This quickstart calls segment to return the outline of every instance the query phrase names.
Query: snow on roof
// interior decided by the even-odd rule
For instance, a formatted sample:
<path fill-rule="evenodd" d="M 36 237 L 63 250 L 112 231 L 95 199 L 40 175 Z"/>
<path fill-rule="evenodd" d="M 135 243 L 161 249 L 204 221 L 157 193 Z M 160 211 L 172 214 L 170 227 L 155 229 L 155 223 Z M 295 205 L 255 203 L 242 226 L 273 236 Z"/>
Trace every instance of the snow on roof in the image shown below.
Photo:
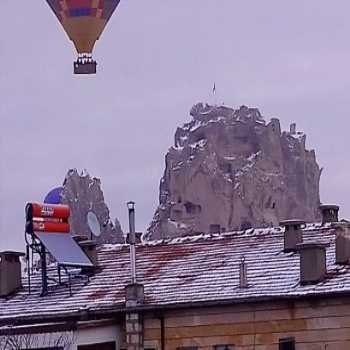
<path fill-rule="evenodd" d="M 299 282 L 299 255 L 295 253 L 283 253 L 284 233 L 281 228 L 267 229 L 251 229 L 246 231 L 217 234 L 207 234 L 145 243 L 137 246 L 137 281 L 145 285 L 145 306 L 154 307 L 201 302 L 230 301 L 255 301 L 259 298 L 295 297 L 340 292 L 350 292 L 350 266 L 335 265 L 335 229 L 330 226 L 310 225 L 304 230 L 304 242 L 312 241 L 330 243 L 327 249 L 327 276 L 324 281 L 315 285 L 302 286 Z M 8 299 L 0 299 L 0 321 L 5 318 L 32 318 L 53 315 L 69 315 L 87 310 L 91 312 L 112 308 L 124 307 L 124 288 L 130 281 L 129 247 L 125 245 L 102 245 L 99 250 L 99 261 L 101 269 L 88 281 L 80 279 L 73 279 L 71 297 L 68 288 L 61 286 L 52 287 L 46 297 L 40 297 L 41 285 L 39 272 L 32 278 L 32 293 L 28 295 L 28 286 L 25 278 L 23 289 Z M 248 288 L 239 288 L 239 264 L 243 254 L 248 268 Z"/>

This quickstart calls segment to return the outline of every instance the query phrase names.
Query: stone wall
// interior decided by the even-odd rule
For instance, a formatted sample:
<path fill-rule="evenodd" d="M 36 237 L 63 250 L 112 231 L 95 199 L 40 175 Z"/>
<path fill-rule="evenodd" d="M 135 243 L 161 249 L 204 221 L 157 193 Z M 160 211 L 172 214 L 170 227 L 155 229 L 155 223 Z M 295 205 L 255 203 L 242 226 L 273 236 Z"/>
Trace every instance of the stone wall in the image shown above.
<path fill-rule="evenodd" d="M 314 300 L 293 302 L 293 301 L 250 304 L 232 306 L 172 311 L 164 314 L 165 322 L 165 350 L 175 350 L 181 347 L 194 347 L 200 350 L 214 350 L 215 345 L 234 345 L 234 350 L 279 350 L 279 340 L 287 338 L 295 338 L 296 350 L 348 350 L 350 346 L 350 298 L 332 298 L 334 299 Z M 157 344 L 157 348 L 160 349 L 161 335 L 159 319 L 148 317 L 145 321 L 145 344 Z"/>

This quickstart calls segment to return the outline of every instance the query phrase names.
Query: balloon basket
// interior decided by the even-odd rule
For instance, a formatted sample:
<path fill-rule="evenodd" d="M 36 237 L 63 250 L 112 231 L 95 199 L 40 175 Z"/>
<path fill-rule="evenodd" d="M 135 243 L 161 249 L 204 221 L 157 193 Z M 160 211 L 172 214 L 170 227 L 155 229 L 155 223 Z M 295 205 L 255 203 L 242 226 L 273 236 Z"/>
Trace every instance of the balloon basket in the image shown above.
<path fill-rule="evenodd" d="M 97 62 L 92 60 L 87 61 L 83 61 L 78 59 L 78 60 L 74 62 L 74 74 L 96 74 L 97 70 Z"/>

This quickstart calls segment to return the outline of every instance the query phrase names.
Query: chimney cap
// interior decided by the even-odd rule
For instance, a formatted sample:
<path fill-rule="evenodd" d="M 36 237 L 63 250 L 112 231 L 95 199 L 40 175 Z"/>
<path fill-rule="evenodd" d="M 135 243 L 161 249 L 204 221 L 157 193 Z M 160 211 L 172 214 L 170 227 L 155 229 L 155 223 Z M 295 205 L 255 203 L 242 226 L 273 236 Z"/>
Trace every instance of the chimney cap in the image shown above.
<path fill-rule="evenodd" d="M 75 242 L 79 243 L 85 241 L 89 240 L 88 239 L 88 237 L 84 235 L 80 235 L 78 234 L 76 235 L 72 235 L 72 239 L 73 238 Z"/>
<path fill-rule="evenodd" d="M 339 210 L 340 207 L 337 205 L 327 204 L 323 204 L 319 206 L 320 210 Z"/>
<path fill-rule="evenodd" d="M 284 226 L 299 225 L 304 225 L 307 223 L 303 220 L 297 219 L 292 219 L 288 220 L 284 220 L 280 222 L 280 226 Z"/>
<path fill-rule="evenodd" d="M 20 257 L 25 256 L 25 253 L 21 252 L 11 251 L 2 251 L 4 252 L 0 252 L 0 256 L 15 256 Z"/>
<path fill-rule="evenodd" d="M 95 241 L 91 240 L 83 240 L 85 241 L 80 241 L 79 244 L 80 246 L 87 247 L 92 247 L 97 246 L 97 243 Z"/>
<path fill-rule="evenodd" d="M 309 242 L 307 243 L 303 243 L 297 244 L 297 248 L 299 251 L 302 250 L 319 249 L 324 249 L 330 246 L 330 243 L 313 242 Z"/>
<path fill-rule="evenodd" d="M 133 201 L 128 201 L 127 204 L 128 209 L 130 210 L 134 210 L 135 208 L 135 204 L 137 204 Z"/>

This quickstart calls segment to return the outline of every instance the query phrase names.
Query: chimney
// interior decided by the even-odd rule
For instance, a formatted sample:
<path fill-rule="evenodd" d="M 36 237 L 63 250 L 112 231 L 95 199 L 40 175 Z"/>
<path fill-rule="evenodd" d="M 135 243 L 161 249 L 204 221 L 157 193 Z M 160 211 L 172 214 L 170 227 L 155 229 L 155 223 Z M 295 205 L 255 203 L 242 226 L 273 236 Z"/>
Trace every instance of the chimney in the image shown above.
<path fill-rule="evenodd" d="M 335 205 L 322 205 L 319 207 L 321 212 L 322 218 L 322 225 L 324 225 L 326 223 L 332 223 L 340 221 L 338 220 L 339 206 Z"/>
<path fill-rule="evenodd" d="M 348 224 L 337 224 L 336 229 L 336 238 L 335 242 L 336 256 L 336 264 L 349 264 L 350 260 L 350 225 Z"/>
<path fill-rule="evenodd" d="M 87 240 L 83 241 L 77 242 L 83 251 L 85 253 L 92 263 L 94 267 L 97 267 L 98 265 L 98 261 L 97 246 L 96 242 L 89 240 Z"/>
<path fill-rule="evenodd" d="M 20 257 L 24 256 L 26 254 L 22 253 L 9 251 L 5 251 L 0 253 L 0 297 L 5 297 L 11 294 L 17 290 L 22 286 L 21 269 Z"/>
<path fill-rule="evenodd" d="M 142 232 L 135 232 L 135 244 L 141 244 L 142 242 Z M 128 233 L 126 237 L 126 244 L 130 244 L 131 240 L 130 239 L 130 233 Z"/>
<path fill-rule="evenodd" d="M 247 288 L 248 286 L 247 269 L 247 265 L 245 261 L 245 257 L 243 256 L 242 255 L 239 267 L 240 276 L 240 288 Z"/>
<path fill-rule="evenodd" d="M 296 133 L 296 123 L 292 123 L 290 126 L 290 134 L 295 135 Z"/>
<path fill-rule="evenodd" d="M 212 234 L 220 233 L 221 232 L 221 228 L 220 224 L 210 224 L 209 227 L 209 233 Z"/>
<path fill-rule="evenodd" d="M 128 284 L 125 288 L 125 299 L 126 307 L 133 307 L 144 304 L 144 287 L 142 284 L 136 283 L 132 283 L 134 284 Z"/>
<path fill-rule="evenodd" d="M 285 253 L 292 252 L 296 252 L 297 250 L 297 245 L 302 243 L 303 242 L 303 238 L 302 227 L 303 226 L 305 225 L 305 221 L 299 220 L 286 220 L 281 222 L 280 221 L 280 225 L 285 228 L 284 239 L 284 251 Z"/>
<path fill-rule="evenodd" d="M 81 242 L 89 240 L 88 236 L 82 235 L 72 235 L 72 237 L 75 241 L 75 242 L 79 244 Z"/>
<path fill-rule="evenodd" d="M 326 266 L 326 248 L 329 244 L 319 243 L 303 243 L 297 245 L 298 250 L 300 254 L 300 283 L 305 285 L 306 284 L 315 284 L 324 280 L 327 271 Z"/>

